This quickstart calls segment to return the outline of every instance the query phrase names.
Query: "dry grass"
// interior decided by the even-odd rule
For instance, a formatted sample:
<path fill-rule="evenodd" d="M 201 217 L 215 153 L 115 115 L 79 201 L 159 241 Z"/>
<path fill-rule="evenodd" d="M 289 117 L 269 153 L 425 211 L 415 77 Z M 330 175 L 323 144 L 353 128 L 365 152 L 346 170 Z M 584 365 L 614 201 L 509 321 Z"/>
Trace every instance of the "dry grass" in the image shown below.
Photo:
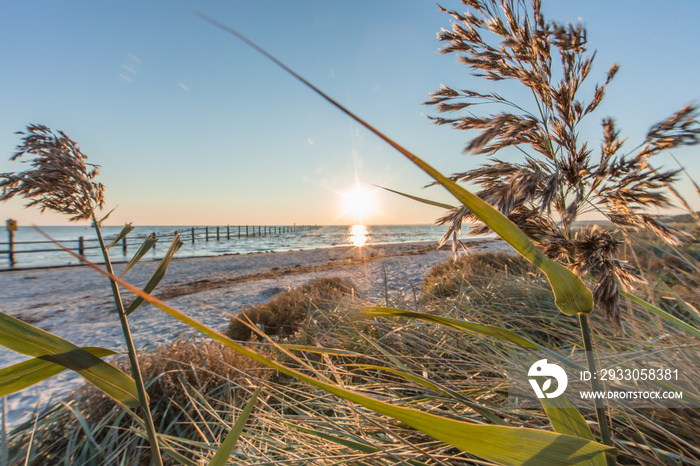
<path fill-rule="evenodd" d="M 288 336 L 295 334 L 306 318 L 310 310 L 333 307 L 343 298 L 357 293 L 357 287 L 350 281 L 341 277 L 327 277 L 317 279 L 293 289 L 285 291 L 268 302 L 245 309 L 239 315 L 232 318 L 226 334 L 234 340 L 248 340 L 256 335 L 251 328 L 251 324 L 257 326 L 259 330 L 268 335 Z"/>
<path fill-rule="evenodd" d="M 141 358 L 143 370 L 151 384 L 149 392 L 159 433 L 170 436 L 173 447 L 195 461 L 206 462 L 223 439 L 239 410 L 258 385 L 264 389 L 231 462 L 243 465 L 365 464 L 378 465 L 417 461 L 432 465 L 485 464 L 469 456 L 391 420 L 292 379 L 264 370 L 214 343 L 182 339 Z M 423 322 L 403 319 L 366 319 L 344 292 L 336 302 L 307 307 L 308 315 L 299 331 L 285 342 L 343 351 L 341 355 L 293 350 L 291 354 L 266 342 L 249 343 L 288 365 L 380 398 L 473 422 L 490 422 L 485 415 L 498 417 L 511 425 L 552 429 L 541 410 L 515 410 L 506 403 L 506 343 Z M 507 327 L 524 336 L 567 352 L 579 345 L 579 331 L 576 321 L 556 312 L 546 280 L 519 258 L 502 254 L 477 254 L 436 266 L 430 274 L 417 310 L 482 323 Z M 48 457 L 71 464 L 114 463 L 144 464 L 149 454 L 144 441 L 133 433 L 134 425 L 119 409 L 106 408 L 104 397 L 89 389 L 76 396 L 69 404 L 86 420 L 83 427 L 74 414 L 62 407 L 40 418 L 34 442 L 35 464 L 45 464 Z M 694 442 L 700 437 L 696 410 L 643 409 L 638 411 L 616 405 L 612 411 L 614 439 L 621 451 L 620 464 L 655 465 L 673 464 L 680 456 L 689 465 L 700 464 L 700 452 Z M 626 334 L 615 334 L 611 327 L 600 326 L 597 341 L 599 351 L 670 348 L 688 344 L 688 336 L 630 307 Z M 11 458 L 22 458 L 31 426 L 13 434 Z M 388 367 L 411 375 L 414 379 L 367 366 Z M 594 412 L 582 411 L 595 432 Z M 92 445 L 85 433 L 86 427 L 99 446 Z M 432 387 L 419 383 L 421 377 L 436 385 Z M 415 302 L 395 304 L 411 309 Z M 308 295 L 297 293 L 297 297 L 308 302 Z"/>

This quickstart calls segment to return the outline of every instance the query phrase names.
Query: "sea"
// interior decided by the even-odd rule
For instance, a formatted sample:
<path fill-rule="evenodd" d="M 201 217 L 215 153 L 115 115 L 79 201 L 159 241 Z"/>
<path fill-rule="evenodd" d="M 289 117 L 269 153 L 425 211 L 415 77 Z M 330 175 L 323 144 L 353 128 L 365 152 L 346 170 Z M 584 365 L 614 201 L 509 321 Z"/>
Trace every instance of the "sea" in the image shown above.
<path fill-rule="evenodd" d="M 155 260 L 163 257 L 172 243 L 175 235 L 179 235 L 182 245 L 175 258 L 214 256 L 336 247 L 423 241 L 437 241 L 444 235 L 445 227 L 430 225 L 373 225 L 317 226 L 276 225 L 256 226 L 184 226 L 136 226 L 126 238 L 126 248 L 122 239 L 110 249 L 110 259 L 116 263 L 130 260 L 148 236 L 153 234 L 159 241 L 141 260 Z M 89 260 L 100 263 L 102 258 L 94 228 L 84 226 L 42 226 L 40 231 L 30 226 L 20 226 L 13 237 L 14 263 L 9 260 L 9 232 L 0 243 L 0 270 L 57 266 L 78 265 L 78 260 L 49 241 L 42 233 L 78 253 L 82 237 L 83 253 Z M 117 226 L 104 226 L 102 231 L 106 244 L 110 243 L 119 234 L 123 227 Z"/>

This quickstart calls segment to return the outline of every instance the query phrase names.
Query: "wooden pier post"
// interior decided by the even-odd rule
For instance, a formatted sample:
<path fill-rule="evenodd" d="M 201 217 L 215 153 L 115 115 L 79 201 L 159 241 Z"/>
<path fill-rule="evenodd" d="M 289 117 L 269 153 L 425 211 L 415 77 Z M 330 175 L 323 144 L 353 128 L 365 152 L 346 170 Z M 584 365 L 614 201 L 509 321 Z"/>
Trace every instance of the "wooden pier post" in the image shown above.
<path fill-rule="evenodd" d="M 7 227 L 9 242 L 8 255 L 9 257 L 10 267 L 13 267 L 15 265 L 14 254 L 14 233 L 17 229 L 17 222 L 11 219 L 7 219 Z"/>
<path fill-rule="evenodd" d="M 238 229 L 238 238 L 241 238 L 241 227 L 239 224 Z"/>
<path fill-rule="evenodd" d="M 216 228 L 216 238 L 218 242 L 220 239 L 220 228 L 218 225 Z"/>
<path fill-rule="evenodd" d="M 227 240 L 230 240 L 230 227 L 231 226 L 227 225 Z"/>
<path fill-rule="evenodd" d="M 191 229 L 191 236 L 192 234 L 191 241 L 193 245 L 195 242 L 195 229 L 193 226 Z"/>
<path fill-rule="evenodd" d="M 84 241 L 84 237 L 82 236 L 80 236 L 78 240 L 78 251 L 81 256 L 84 255 L 84 248 L 85 250 Z"/>
<path fill-rule="evenodd" d="M 205 227 L 205 238 L 207 242 L 209 239 L 208 227 L 209 226 Z"/>
<path fill-rule="evenodd" d="M 125 236 L 122 240 L 122 245 L 123 255 L 126 256 L 127 254 L 127 237 Z"/>
<path fill-rule="evenodd" d="M 246 237 L 250 236 L 249 235 L 249 229 L 247 224 L 246 226 Z"/>

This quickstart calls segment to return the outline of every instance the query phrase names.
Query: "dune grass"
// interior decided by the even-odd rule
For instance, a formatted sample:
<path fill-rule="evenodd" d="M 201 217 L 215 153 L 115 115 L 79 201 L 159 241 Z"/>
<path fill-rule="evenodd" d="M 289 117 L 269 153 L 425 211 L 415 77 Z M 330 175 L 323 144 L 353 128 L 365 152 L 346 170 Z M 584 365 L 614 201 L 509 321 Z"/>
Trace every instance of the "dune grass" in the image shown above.
<path fill-rule="evenodd" d="M 308 314 L 309 310 L 321 307 L 335 306 L 340 299 L 345 296 L 353 296 L 358 293 L 356 285 L 348 280 L 341 277 L 325 277 L 314 280 L 291 290 L 286 290 L 266 303 L 247 308 L 232 318 L 226 333 L 229 337 L 235 340 L 248 340 L 257 335 L 250 326 L 256 325 L 263 334 L 286 336 L 296 333 Z"/>
<path fill-rule="evenodd" d="M 354 405 L 324 391 L 261 366 L 216 343 L 184 338 L 139 357 L 151 402 L 156 429 L 169 445 L 195 464 L 207 463 L 256 387 L 262 387 L 261 396 L 230 462 L 244 464 L 490 464 L 382 415 Z M 501 422 L 508 425 L 550 429 L 549 421 L 542 411 L 509 408 L 506 401 L 507 343 L 416 320 L 363 317 L 359 300 L 343 292 L 321 306 L 311 306 L 295 334 L 275 338 L 285 344 L 278 348 L 262 336 L 247 344 L 286 364 L 383 399 L 477 423 Z M 556 312 L 546 278 L 522 258 L 501 253 L 472 254 L 434 267 L 428 275 L 418 302 L 393 296 L 392 305 L 467 321 L 509 328 L 539 344 L 565 350 L 581 344 L 576 318 Z M 31 435 L 30 464 L 105 464 L 109 463 L 148 464 L 149 448 L 136 423 L 97 389 L 85 387 L 66 402 L 39 416 L 36 429 L 30 421 L 10 435 L 10 464 L 25 459 Z M 700 464 L 700 451 L 695 443 L 700 436 L 696 410 L 632 409 L 617 406 L 612 408 L 612 431 L 620 453 L 619 464 Z M 621 350 L 640 345 L 658 349 L 688 344 L 687 335 L 629 304 L 624 308 L 626 326 L 635 330 L 624 335 L 602 325 L 597 337 L 597 347 Z M 300 306 L 289 295 L 308 305 L 308 296 L 328 292 L 328 279 L 309 283 L 271 300 L 279 311 L 284 313 L 283 301 L 291 312 Z M 581 410 L 591 426 L 595 426 L 595 413 Z"/>

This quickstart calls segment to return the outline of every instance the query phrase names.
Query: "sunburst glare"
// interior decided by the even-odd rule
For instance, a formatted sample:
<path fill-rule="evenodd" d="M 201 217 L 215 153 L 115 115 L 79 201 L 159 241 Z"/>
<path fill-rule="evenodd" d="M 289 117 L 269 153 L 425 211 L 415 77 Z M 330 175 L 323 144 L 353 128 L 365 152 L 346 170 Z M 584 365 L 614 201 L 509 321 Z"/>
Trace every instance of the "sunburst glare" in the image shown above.
<path fill-rule="evenodd" d="M 359 223 L 363 223 L 363 220 L 367 215 L 376 210 L 376 201 L 373 193 L 356 185 L 355 188 L 343 194 L 344 213 L 355 217 Z"/>

